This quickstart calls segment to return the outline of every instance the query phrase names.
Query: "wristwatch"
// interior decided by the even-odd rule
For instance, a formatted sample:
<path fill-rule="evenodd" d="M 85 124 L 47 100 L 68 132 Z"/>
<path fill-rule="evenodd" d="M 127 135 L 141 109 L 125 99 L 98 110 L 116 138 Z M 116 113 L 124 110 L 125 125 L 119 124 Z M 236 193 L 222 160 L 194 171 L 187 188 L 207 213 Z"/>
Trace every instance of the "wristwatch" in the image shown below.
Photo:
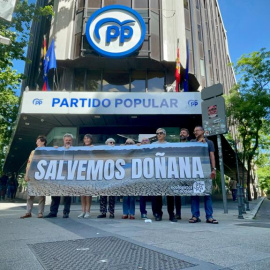
<path fill-rule="evenodd" d="M 216 168 L 211 168 L 211 169 L 216 171 Z"/>

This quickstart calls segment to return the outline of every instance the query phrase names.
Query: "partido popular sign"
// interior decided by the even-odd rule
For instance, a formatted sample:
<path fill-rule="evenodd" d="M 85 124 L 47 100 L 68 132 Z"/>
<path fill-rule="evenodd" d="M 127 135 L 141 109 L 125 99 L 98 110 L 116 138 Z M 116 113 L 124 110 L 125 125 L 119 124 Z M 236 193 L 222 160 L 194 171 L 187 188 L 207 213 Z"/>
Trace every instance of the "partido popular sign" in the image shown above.
<path fill-rule="evenodd" d="M 38 148 L 36 150 L 29 171 L 28 194 L 33 196 L 50 195 L 54 196 L 67 195 L 75 196 L 86 195 L 109 195 L 113 196 L 126 195 L 149 195 L 153 196 L 158 195 L 207 195 L 211 194 L 212 185 L 210 163 L 207 143 L 174 143 L 158 144 L 135 146 L 117 146 L 71 147 L 67 149 L 63 147 L 55 148 L 50 147 Z"/>

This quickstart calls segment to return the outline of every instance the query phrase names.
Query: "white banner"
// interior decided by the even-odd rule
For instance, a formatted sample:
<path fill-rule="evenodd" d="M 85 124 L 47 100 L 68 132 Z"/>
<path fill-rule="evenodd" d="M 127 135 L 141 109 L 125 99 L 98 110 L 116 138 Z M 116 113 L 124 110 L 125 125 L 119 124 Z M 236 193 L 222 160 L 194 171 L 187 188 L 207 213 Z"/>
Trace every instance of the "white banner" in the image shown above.
<path fill-rule="evenodd" d="M 123 93 L 99 92 L 75 92 L 55 91 L 49 92 L 27 91 L 29 92 L 24 92 L 21 107 L 21 113 L 44 114 L 44 113 L 53 114 L 83 114 L 106 115 L 157 115 L 162 114 L 166 115 L 201 114 L 201 93 L 197 92 L 179 93 L 166 93 L 131 93 L 127 92 Z"/>
<path fill-rule="evenodd" d="M 5 19 L 6 20 L 10 21 L 12 20 L 12 16 L 15 5 L 16 4 L 16 0 L 0 0 L 0 17 Z"/>

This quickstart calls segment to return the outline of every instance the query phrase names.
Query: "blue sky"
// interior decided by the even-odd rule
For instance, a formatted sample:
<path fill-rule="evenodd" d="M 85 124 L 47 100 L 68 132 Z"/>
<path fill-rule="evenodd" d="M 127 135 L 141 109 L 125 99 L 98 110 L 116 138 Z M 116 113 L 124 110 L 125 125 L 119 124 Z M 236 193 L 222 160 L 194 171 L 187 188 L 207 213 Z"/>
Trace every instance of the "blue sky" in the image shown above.
<path fill-rule="evenodd" d="M 244 54 L 259 50 L 264 47 L 268 50 L 270 50 L 270 0 L 218 0 L 223 20 L 227 34 L 231 61 L 235 64 L 240 57 Z M 24 68 L 24 63 L 20 61 L 14 61 L 14 66 L 19 72 L 23 72 Z M 30 0 L 31 3 L 36 1 Z"/>
<path fill-rule="evenodd" d="M 259 50 L 264 47 L 268 50 L 270 50 L 270 0 L 218 0 L 223 20 L 227 34 L 230 55 L 231 57 L 231 61 L 235 64 L 240 57 L 244 54 Z"/>

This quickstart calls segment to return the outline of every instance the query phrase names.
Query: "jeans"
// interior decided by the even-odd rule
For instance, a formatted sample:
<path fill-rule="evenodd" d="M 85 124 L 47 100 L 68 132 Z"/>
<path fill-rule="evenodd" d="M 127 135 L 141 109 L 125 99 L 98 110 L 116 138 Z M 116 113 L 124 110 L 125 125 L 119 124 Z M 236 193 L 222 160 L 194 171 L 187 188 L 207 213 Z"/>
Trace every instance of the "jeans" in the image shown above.
<path fill-rule="evenodd" d="M 142 215 L 145 214 L 147 214 L 146 205 L 146 198 L 149 196 L 140 196 L 140 211 Z"/>
<path fill-rule="evenodd" d="M 153 214 L 155 217 L 159 216 L 157 217 L 162 217 L 163 213 L 162 210 L 162 196 L 152 196 L 152 208 Z"/>
<path fill-rule="evenodd" d="M 52 196 L 51 199 L 52 199 L 50 209 L 50 213 L 57 215 L 61 197 L 59 196 Z M 71 197 L 69 196 L 64 196 L 64 208 L 63 212 L 64 214 L 68 214 L 70 213 Z"/>
<path fill-rule="evenodd" d="M 135 214 L 135 198 L 137 197 L 133 196 L 124 196 L 123 199 L 123 214 L 126 215 L 130 215 L 134 216 Z"/>
<path fill-rule="evenodd" d="M 175 196 L 174 199 L 175 197 L 175 201 L 176 215 L 177 215 L 181 217 L 181 196 Z"/>
<path fill-rule="evenodd" d="M 200 196 L 191 196 L 191 208 L 192 216 L 198 218 L 200 217 Z M 214 218 L 213 217 L 212 199 L 210 195 L 206 196 L 204 196 L 204 205 L 206 217 L 206 219 Z"/>

